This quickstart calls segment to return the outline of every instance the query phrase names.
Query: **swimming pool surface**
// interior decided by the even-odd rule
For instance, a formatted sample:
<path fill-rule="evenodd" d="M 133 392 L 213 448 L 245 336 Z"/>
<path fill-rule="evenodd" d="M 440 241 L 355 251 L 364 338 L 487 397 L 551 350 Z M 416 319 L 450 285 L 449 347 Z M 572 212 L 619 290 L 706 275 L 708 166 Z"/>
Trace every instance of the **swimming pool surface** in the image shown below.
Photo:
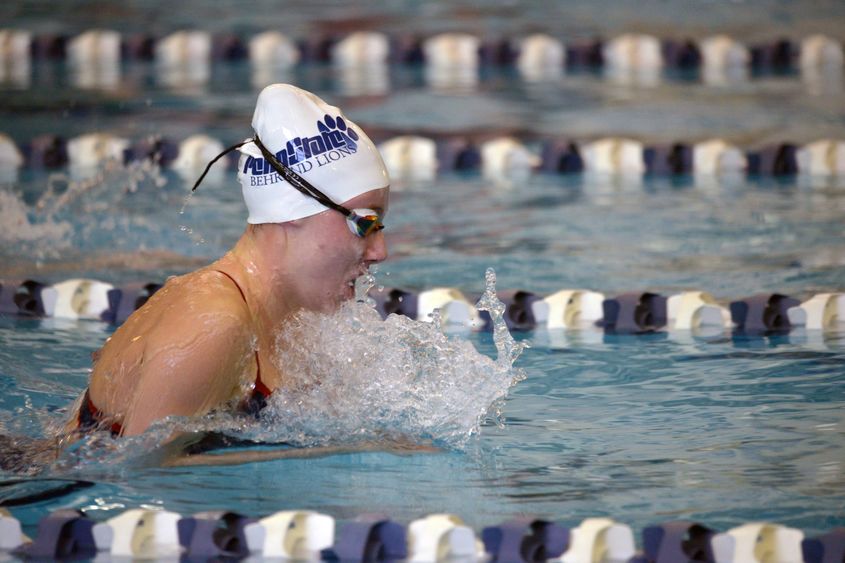
<path fill-rule="evenodd" d="M 29 533 L 48 510 L 73 506 L 100 520 L 137 506 L 160 506 L 182 514 L 224 508 L 258 516 L 286 508 L 309 508 L 346 520 L 365 512 L 381 512 L 403 522 L 434 512 L 455 512 L 477 529 L 516 515 L 539 515 L 573 526 L 588 516 L 608 515 L 637 529 L 666 520 L 690 518 L 722 530 L 757 519 L 798 527 L 811 536 L 845 524 L 845 332 L 800 331 L 767 337 L 722 333 L 702 337 L 682 332 L 617 337 L 596 331 L 533 331 L 514 335 L 530 344 L 517 363 L 528 376 L 511 389 L 503 408 L 505 426 L 487 423 L 466 444 L 431 454 L 362 453 L 221 467 L 135 467 L 119 453 L 40 475 L 41 481 L 0 486 L 0 503 L 55 486 L 45 478 L 83 480 L 94 485 L 12 508 Z M 380 285 L 418 289 L 449 285 L 476 296 L 484 290 L 484 269 L 496 268 L 499 289 L 526 289 L 545 295 L 566 287 L 616 293 L 648 290 L 668 295 L 688 288 L 708 291 L 723 303 L 762 292 L 780 292 L 799 299 L 845 288 L 845 182 L 842 177 L 675 178 L 536 174 L 525 180 L 496 182 L 475 173 L 450 172 L 428 182 L 395 181 L 385 231 L 392 256 L 376 275 Z M 541 138 L 557 135 L 586 140 L 607 135 L 632 136 L 648 142 L 694 141 L 719 136 L 745 146 L 845 137 L 845 106 L 840 75 L 832 90 L 815 91 L 795 75 L 765 75 L 731 86 L 709 86 L 691 77 L 667 75 L 655 86 L 617 84 L 596 72 L 576 72 L 547 83 L 526 83 L 511 69 L 485 69 L 475 89 L 446 91 L 430 87 L 420 67 L 391 68 L 388 91 L 380 95 L 352 95 L 331 64 L 298 66 L 281 78 L 316 91 L 381 140 L 399 133 L 450 135 L 483 132 L 517 134 L 536 150 Z M 210 262 L 232 245 L 242 231 L 246 214 L 232 169 L 206 181 L 193 197 L 186 197 L 192 180 L 167 170 L 117 167 L 105 171 L 97 182 L 72 182 L 63 171 L 23 170 L 18 181 L 0 186 L 0 279 L 32 278 L 47 282 L 87 276 L 115 283 L 163 280 Z M 155 134 L 178 140 L 201 131 L 229 144 L 249 135 L 249 120 L 258 90 L 247 63 L 216 63 L 208 84 L 187 91 L 166 87 L 151 64 L 124 64 L 120 88 L 84 91 L 74 85 L 63 63 L 38 63 L 29 85 L 0 83 L 0 129 L 21 144 L 38 135 L 107 131 L 136 139 Z M 589 4 L 573 6 L 570 21 L 556 8 L 547 23 L 539 3 L 515 15 L 509 3 L 493 4 L 472 19 L 461 2 L 434 9 L 393 3 L 383 13 L 402 30 L 483 29 L 506 34 L 557 22 L 565 38 L 643 28 L 659 35 L 723 31 L 770 39 L 789 30 L 843 32 L 840 4 L 766 2 L 769 11 L 740 2 L 701 2 L 709 8 L 689 17 L 673 8 L 644 22 L 629 8 Z M 0 318 L 0 433 L 39 436 L 65 418 L 67 405 L 86 387 L 91 355 L 114 328 L 97 322 Z M 129 31 L 133 16 L 150 9 L 154 30 L 206 23 L 177 8 L 168 24 L 158 3 L 131 3 L 99 24 Z M 323 3 L 298 7 L 283 31 L 306 33 L 361 15 Z M 261 30 L 259 17 L 226 5 L 207 29 Z M 37 30 L 55 29 L 35 4 L 4 8 L 14 25 Z M 460 334 L 486 355 L 495 355 L 490 333 Z M 67 34 L 86 27 L 68 15 Z"/>
<path fill-rule="evenodd" d="M 845 335 L 833 335 L 818 343 L 759 338 L 707 341 L 661 335 L 599 338 L 534 333 L 525 337 L 533 346 L 520 360 L 529 377 L 513 388 L 505 406 L 506 426 L 488 425 L 461 450 L 403 456 L 368 453 L 214 468 L 144 469 L 87 462 L 81 470 L 59 476 L 93 481 L 96 485 L 56 499 L 15 507 L 15 514 L 31 528 L 47 508 L 80 507 L 97 519 L 137 506 L 160 506 L 182 513 L 223 508 L 259 515 L 290 507 L 309 507 L 345 520 L 363 512 L 382 512 L 404 522 L 438 510 L 459 513 L 473 526 L 492 525 L 514 515 L 536 514 L 574 525 L 586 516 L 607 515 L 638 528 L 670 518 L 695 519 L 721 530 L 760 518 L 800 528 L 811 534 L 841 524 L 843 392 L 841 384 Z M 106 336 L 101 328 L 40 326 L 35 321 L 3 321 L 1 326 L 3 374 L 2 423 L 6 429 L 33 434 L 47 420 L 59 419 L 61 410 L 85 384 L 89 354 Z M 493 354 L 489 334 L 473 335 L 472 342 L 484 353 Z M 2 493 L 8 500 L 40 488 L 4 487 Z"/>

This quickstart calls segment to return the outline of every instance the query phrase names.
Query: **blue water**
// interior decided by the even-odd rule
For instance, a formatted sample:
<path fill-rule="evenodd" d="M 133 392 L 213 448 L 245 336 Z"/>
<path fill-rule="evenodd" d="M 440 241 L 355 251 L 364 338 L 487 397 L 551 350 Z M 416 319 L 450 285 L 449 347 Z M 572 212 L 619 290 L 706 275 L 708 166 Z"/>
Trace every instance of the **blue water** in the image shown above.
<path fill-rule="evenodd" d="M 771 520 L 815 534 L 845 523 L 845 390 L 845 334 L 793 333 L 787 336 L 694 338 L 690 333 L 621 337 L 591 332 L 534 332 L 517 335 L 533 345 L 518 361 L 528 377 L 513 388 L 504 406 L 505 426 L 487 425 L 463 449 L 403 456 L 367 453 L 216 468 L 165 469 L 109 463 L 59 472 L 53 477 L 88 480 L 94 486 L 13 509 L 31 534 L 45 512 L 62 507 L 81 508 L 98 520 L 144 504 L 186 513 L 223 507 L 256 516 L 291 507 L 315 509 L 345 520 L 363 512 L 384 512 L 403 522 L 433 512 L 455 512 L 477 528 L 515 515 L 534 514 L 574 525 L 587 516 L 609 515 L 638 529 L 658 521 L 688 517 L 722 530 L 752 520 Z M 454 285 L 469 294 L 481 294 L 485 268 L 495 267 L 501 288 L 550 293 L 566 286 L 607 292 L 705 290 L 724 303 L 760 292 L 779 292 L 803 299 L 819 292 L 845 290 L 845 181 L 841 178 L 731 179 L 714 180 L 539 175 L 505 187 L 471 173 L 441 175 L 434 183 L 395 183 L 386 230 L 392 258 L 380 268 L 379 284 L 415 289 Z M 575 73 L 548 84 L 526 84 L 508 69 L 486 70 L 475 91 L 442 93 L 429 87 L 420 68 L 391 68 L 388 94 L 375 97 L 350 96 L 329 65 L 308 65 L 285 77 L 326 97 L 381 140 L 397 133 L 518 133 L 533 149 L 544 135 L 589 139 L 609 134 L 631 135 L 649 143 L 723 136 L 745 147 L 845 136 L 845 105 L 841 78 L 831 91 L 814 92 L 796 75 L 754 77 L 744 84 L 715 88 L 688 77 L 668 76 L 656 87 L 614 85 L 598 73 Z M 68 180 L 50 172 L 25 170 L 18 182 L 0 187 L 0 279 L 35 278 L 49 283 L 85 275 L 113 283 L 161 280 L 208 263 L 227 249 L 242 232 L 245 213 L 232 170 L 185 202 L 189 180 L 167 169 L 142 178 L 135 191 L 129 191 L 124 169 L 118 169 L 66 201 L 44 196 L 49 184 L 64 194 Z M 196 9 L 131 1 L 119 13 L 103 14 L 102 25 L 131 31 L 138 13 L 150 17 L 150 30 L 161 34 L 184 24 L 252 33 L 271 23 L 298 35 L 354 23 L 374 10 L 398 30 L 473 29 L 508 35 L 533 27 L 557 25 L 564 40 L 634 29 L 670 36 L 726 31 L 753 41 L 820 30 L 842 38 L 842 5 L 835 2 L 712 2 L 688 17 L 686 4 L 576 5 L 543 13 L 544 3 L 493 3 L 475 15 L 467 2 L 427 8 L 400 2 L 356 10 L 323 3 L 246 13 L 229 3 L 198 23 Z M 76 88 L 62 63 L 35 65 L 31 85 L 0 84 L 1 129 L 21 144 L 38 134 L 108 131 L 136 139 L 156 133 L 177 140 L 201 131 L 231 143 L 246 136 L 256 92 L 246 63 L 216 64 L 208 85 L 188 92 L 164 87 L 151 64 L 124 64 L 121 88 L 110 92 Z M 67 405 L 86 386 L 90 357 L 112 330 L 100 323 L 1 319 L 0 331 L 0 432 L 38 436 L 65 417 Z M 6 3 L 0 10 L 6 21 L 41 32 L 83 30 L 84 1 L 46 8 L 38 3 Z M 495 354 L 490 334 L 470 334 L 466 337 L 485 355 Z M 0 500 L 24 493 L 20 488 L 0 491 Z"/>
<path fill-rule="evenodd" d="M 693 340 L 689 335 L 591 338 L 584 335 L 535 333 L 523 336 L 533 346 L 520 361 L 528 376 L 513 389 L 505 405 L 506 426 L 485 425 L 465 449 L 401 456 L 376 452 L 215 468 L 159 469 L 100 464 L 56 476 L 94 481 L 95 486 L 51 500 L 15 508 L 15 514 L 31 529 L 48 508 L 77 507 L 99 519 L 139 505 L 162 506 L 181 513 L 223 508 L 259 515 L 284 508 L 308 507 L 346 519 L 364 512 L 384 512 L 403 522 L 437 510 L 458 513 L 477 528 L 517 515 L 534 514 L 575 525 L 585 516 L 608 515 L 638 528 L 666 519 L 691 518 L 723 530 L 750 520 L 772 520 L 815 533 L 843 523 L 842 451 L 845 397 L 842 387 L 845 334 L 834 334 L 814 342 L 797 338 Z M 0 361 L 4 391 L 0 400 L 3 427 L 23 432 L 61 418 L 64 406 L 85 384 L 87 356 L 107 334 L 88 325 L 59 327 L 5 319 L 0 322 Z M 470 337 L 482 353 L 494 354 L 489 334 Z M 23 493 L 21 488 L 2 491 L 6 499 Z"/>

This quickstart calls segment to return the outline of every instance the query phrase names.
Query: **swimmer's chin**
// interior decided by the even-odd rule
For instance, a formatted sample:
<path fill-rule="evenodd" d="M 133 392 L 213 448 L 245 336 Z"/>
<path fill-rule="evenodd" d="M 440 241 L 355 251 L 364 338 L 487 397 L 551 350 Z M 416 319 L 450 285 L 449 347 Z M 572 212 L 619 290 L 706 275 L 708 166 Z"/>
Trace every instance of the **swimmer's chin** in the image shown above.
<path fill-rule="evenodd" d="M 322 298 L 314 299 L 307 304 L 301 307 L 300 310 L 330 315 L 336 313 L 346 305 L 355 302 L 357 289 L 356 288 L 356 283 L 359 278 L 355 277 L 353 280 L 346 283 L 332 293 L 327 292 L 322 295 Z"/>
<path fill-rule="evenodd" d="M 327 295 L 318 303 L 303 307 L 303 310 L 317 313 L 330 315 L 336 313 L 346 304 L 354 300 L 355 294 L 354 287 L 346 287 L 333 295 Z"/>
<path fill-rule="evenodd" d="M 355 283 L 352 281 L 343 286 L 343 287 L 330 306 L 330 311 L 334 312 L 347 302 L 352 301 L 355 297 Z"/>

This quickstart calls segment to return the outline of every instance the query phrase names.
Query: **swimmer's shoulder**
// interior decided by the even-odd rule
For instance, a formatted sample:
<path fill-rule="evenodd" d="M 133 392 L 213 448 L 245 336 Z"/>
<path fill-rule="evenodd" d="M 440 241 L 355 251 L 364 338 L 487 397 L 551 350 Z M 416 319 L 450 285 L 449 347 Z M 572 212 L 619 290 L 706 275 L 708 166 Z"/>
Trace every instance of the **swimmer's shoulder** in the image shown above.
<path fill-rule="evenodd" d="M 111 372 L 113 368 L 133 359 L 145 357 L 150 350 L 195 341 L 201 335 L 204 342 L 213 342 L 219 338 L 247 341 L 253 338 L 252 323 L 249 312 L 237 289 L 220 274 L 207 270 L 200 270 L 181 276 L 173 277 L 140 308 L 133 313 L 115 332 L 107 341 L 100 353 L 94 367 L 95 376 L 99 371 Z"/>
<path fill-rule="evenodd" d="M 133 315 L 139 319 L 149 315 L 156 324 L 163 322 L 193 322 L 200 318 L 219 317 L 221 322 L 227 317 L 238 323 L 245 323 L 249 321 L 249 312 L 240 290 L 231 279 L 210 266 L 183 275 L 170 277 L 162 287 Z"/>

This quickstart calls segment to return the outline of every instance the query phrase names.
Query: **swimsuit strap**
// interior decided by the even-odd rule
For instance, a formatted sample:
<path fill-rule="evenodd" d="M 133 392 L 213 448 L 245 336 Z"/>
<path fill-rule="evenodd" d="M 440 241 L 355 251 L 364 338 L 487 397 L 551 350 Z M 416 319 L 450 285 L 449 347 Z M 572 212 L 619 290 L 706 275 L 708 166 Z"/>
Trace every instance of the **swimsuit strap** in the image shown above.
<path fill-rule="evenodd" d="M 262 408 L 266 403 L 266 398 L 270 396 L 272 392 L 261 379 L 261 374 L 258 350 L 255 350 L 255 356 L 257 369 L 254 387 L 252 395 L 246 401 L 249 405 L 245 408 L 249 412 L 256 412 Z M 235 279 L 229 274 L 222 270 L 213 270 L 229 278 L 238 290 L 245 303 L 246 303 L 246 297 L 244 291 Z M 261 403 L 257 408 L 253 407 L 253 403 Z"/>
<path fill-rule="evenodd" d="M 211 270 L 221 274 L 229 278 L 238 290 L 241 296 L 246 304 L 246 297 L 244 292 L 241 287 L 235 279 L 228 273 L 222 270 Z"/>
<path fill-rule="evenodd" d="M 268 397 L 272 392 L 261 379 L 259 357 L 257 349 L 255 352 L 256 364 L 257 368 L 255 384 L 254 391 L 262 394 L 263 396 Z"/>

